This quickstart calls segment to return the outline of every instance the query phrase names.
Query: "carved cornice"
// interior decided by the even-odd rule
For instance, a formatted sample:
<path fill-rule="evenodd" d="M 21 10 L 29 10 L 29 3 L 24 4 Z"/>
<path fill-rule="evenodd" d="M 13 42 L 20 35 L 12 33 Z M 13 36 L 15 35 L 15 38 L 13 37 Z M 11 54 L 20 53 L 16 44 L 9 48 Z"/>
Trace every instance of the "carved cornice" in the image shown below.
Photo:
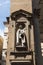
<path fill-rule="evenodd" d="M 17 11 L 12 13 L 11 15 L 11 19 L 14 20 L 16 20 L 23 16 L 24 17 L 28 19 L 29 21 L 32 17 L 32 14 L 24 10 L 21 9 Z"/>
<path fill-rule="evenodd" d="M 6 17 L 7 21 L 8 22 L 4 22 L 4 25 L 9 24 L 9 17 Z"/>

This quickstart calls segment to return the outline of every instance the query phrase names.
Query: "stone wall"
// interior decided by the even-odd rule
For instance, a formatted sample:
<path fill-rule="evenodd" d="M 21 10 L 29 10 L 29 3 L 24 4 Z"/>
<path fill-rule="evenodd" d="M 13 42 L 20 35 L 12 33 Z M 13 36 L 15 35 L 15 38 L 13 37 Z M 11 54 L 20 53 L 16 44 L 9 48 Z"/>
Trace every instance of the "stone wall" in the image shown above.
<path fill-rule="evenodd" d="M 16 11 L 22 9 L 31 13 L 32 13 L 32 0 L 11 0 L 11 1 L 10 5 L 11 3 L 10 10 L 11 13 Z"/>

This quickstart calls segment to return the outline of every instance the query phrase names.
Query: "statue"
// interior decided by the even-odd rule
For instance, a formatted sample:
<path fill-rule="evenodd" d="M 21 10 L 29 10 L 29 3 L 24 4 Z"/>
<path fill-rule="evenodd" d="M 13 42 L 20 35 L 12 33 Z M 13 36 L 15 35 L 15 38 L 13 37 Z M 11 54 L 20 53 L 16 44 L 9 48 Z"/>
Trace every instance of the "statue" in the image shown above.
<path fill-rule="evenodd" d="M 26 37 L 25 32 L 23 27 L 22 29 L 22 25 L 19 25 L 19 28 L 16 33 L 16 45 L 19 46 L 19 45 L 23 47 L 25 46 L 26 41 Z"/>

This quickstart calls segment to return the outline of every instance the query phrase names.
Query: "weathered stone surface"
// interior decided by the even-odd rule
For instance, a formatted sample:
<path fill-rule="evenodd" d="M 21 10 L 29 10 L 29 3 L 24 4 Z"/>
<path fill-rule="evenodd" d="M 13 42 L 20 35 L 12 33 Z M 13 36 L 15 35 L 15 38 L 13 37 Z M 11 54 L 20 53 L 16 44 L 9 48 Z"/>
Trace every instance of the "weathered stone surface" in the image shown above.
<path fill-rule="evenodd" d="M 32 0 L 11 0 L 11 1 L 10 5 L 11 3 L 10 11 L 11 13 L 16 11 L 22 9 L 31 13 L 32 13 Z"/>

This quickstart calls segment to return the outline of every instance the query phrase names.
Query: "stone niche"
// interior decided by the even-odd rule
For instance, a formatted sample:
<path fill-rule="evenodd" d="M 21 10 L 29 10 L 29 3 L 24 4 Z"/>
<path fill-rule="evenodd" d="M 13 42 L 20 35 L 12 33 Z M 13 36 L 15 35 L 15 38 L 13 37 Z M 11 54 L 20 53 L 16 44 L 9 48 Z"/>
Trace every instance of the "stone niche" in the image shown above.
<path fill-rule="evenodd" d="M 13 20 L 15 20 L 15 25 L 14 23 L 15 27 L 15 41 L 16 39 L 15 44 L 16 50 L 22 51 L 27 50 L 25 51 L 29 51 L 30 40 L 29 36 L 30 36 L 31 22 L 31 13 L 29 13 L 23 10 L 18 10 L 20 11 L 16 11 L 15 13 L 12 13 L 11 18 Z"/>
<path fill-rule="evenodd" d="M 14 43 L 14 51 L 12 51 L 10 52 L 10 55 L 13 55 L 14 56 L 14 63 L 15 61 L 19 61 L 20 62 L 22 61 L 22 62 L 31 62 L 32 61 L 32 58 L 33 56 L 32 55 L 31 43 L 30 43 L 31 38 L 30 35 L 32 35 L 30 33 L 32 22 L 31 19 L 32 19 L 32 14 L 24 10 L 19 10 L 11 14 L 11 20 L 13 20 L 15 23 L 14 25 L 15 25 L 15 32 L 14 33 L 15 33 L 15 38 L 14 39 L 15 39 L 15 43 Z M 34 42 L 34 41 L 33 41 Z M 11 60 L 11 59 L 10 59 Z M 31 61 L 30 61 L 31 60 Z M 11 62 L 12 62 L 12 61 Z"/>

